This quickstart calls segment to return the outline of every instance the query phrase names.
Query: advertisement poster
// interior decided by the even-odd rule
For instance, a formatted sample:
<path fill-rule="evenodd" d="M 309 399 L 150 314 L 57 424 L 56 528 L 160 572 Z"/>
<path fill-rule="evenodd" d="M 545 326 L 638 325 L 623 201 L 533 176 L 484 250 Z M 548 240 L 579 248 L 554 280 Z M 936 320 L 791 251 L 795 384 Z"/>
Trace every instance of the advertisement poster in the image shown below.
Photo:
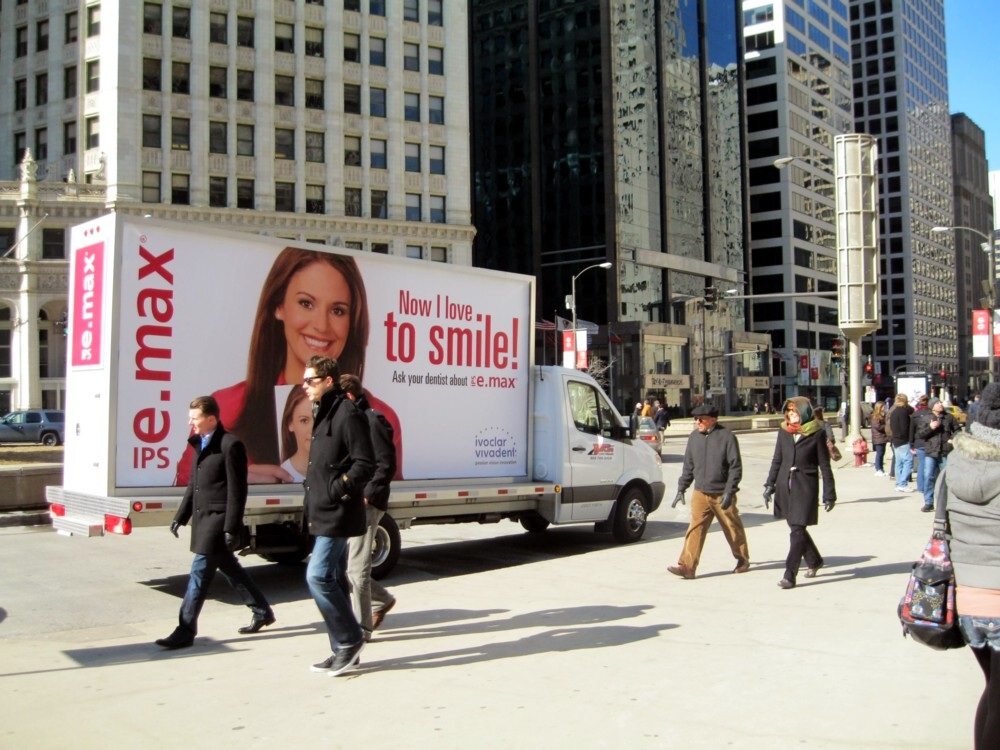
<path fill-rule="evenodd" d="M 532 278 L 276 239 L 119 218 L 122 243 L 102 256 L 105 266 L 115 262 L 114 298 L 104 303 L 105 318 L 113 304 L 118 320 L 105 357 L 116 360 L 118 392 L 113 394 L 117 439 L 114 479 L 119 487 L 162 487 L 185 483 L 190 459 L 182 460 L 189 434 L 188 403 L 197 395 L 214 395 L 220 403 L 223 424 L 246 443 L 251 459 L 251 481 L 273 484 L 274 467 L 304 464 L 288 454 L 296 448 L 295 432 L 310 415 L 294 404 L 308 357 L 318 353 L 338 359 L 342 370 L 360 376 L 372 406 L 382 411 L 395 427 L 400 479 L 526 476 L 531 352 Z M 73 318 L 67 400 L 72 408 L 74 378 L 87 364 L 76 350 L 83 340 Z M 71 266 L 77 275 L 86 263 L 76 246 Z"/>

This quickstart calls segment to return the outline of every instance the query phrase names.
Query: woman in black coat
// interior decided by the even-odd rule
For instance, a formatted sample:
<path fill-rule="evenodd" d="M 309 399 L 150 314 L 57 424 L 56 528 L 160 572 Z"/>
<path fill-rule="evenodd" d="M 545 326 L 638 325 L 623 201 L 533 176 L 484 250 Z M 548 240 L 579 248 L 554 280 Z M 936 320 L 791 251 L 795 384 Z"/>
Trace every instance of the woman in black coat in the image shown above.
<path fill-rule="evenodd" d="M 806 527 L 818 523 L 819 475 L 823 477 L 823 504 L 827 511 L 832 509 L 836 501 L 836 493 L 823 426 L 815 419 L 809 399 L 798 397 L 787 400 L 783 407 L 785 418 L 778 433 L 774 454 L 764 491 L 765 507 L 774 499 L 774 517 L 787 520 L 790 531 L 790 547 L 786 562 L 785 575 L 777 584 L 784 589 L 793 589 L 803 556 L 808 567 L 805 577 L 814 577 L 824 562 Z"/>

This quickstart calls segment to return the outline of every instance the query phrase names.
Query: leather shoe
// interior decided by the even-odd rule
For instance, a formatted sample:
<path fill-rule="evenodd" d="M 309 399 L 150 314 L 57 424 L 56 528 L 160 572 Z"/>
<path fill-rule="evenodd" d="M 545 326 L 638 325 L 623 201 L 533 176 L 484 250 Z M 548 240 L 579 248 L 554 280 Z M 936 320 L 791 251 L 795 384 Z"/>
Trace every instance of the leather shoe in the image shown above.
<path fill-rule="evenodd" d="M 667 571 L 684 579 L 695 579 L 695 571 L 685 566 L 679 564 L 667 567 Z"/>
<path fill-rule="evenodd" d="M 251 634 L 256 633 L 264 627 L 275 623 L 276 619 L 273 613 L 262 616 L 254 614 L 249 625 L 238 628 L 238 633 L 243 634 Z"/>
<path fill-rule="evenodd" d="M 739 574 L 747 572 L 750 568 L 750 564 L 748 560 L 739 560 L 737 565 L 734 569 L 733 573 Z"/>
<path fill-rule="evenodd" d="M 796 584 L 792 581 L 791 581 L 783 577 L 777 584 L 780 588 L 785 589 L 789 589 L 794 588 Z"/>
<path fill-rule="evenodd" d="M 396 605 L 396 599 L 392 599 L 382 608 L 372 613 L 372 631 L 377 630 L 384 620 L 389 611 Z"/>
<path fill-rule="evenodd" d="M 193 637 L 187 636 L 177 629 L 172 634 L 165 638 L 157 639 L 154 644 L 170 650 L 189 647 L 193 645 Z"/>
<path fill-rule="evenodd" d="M 817 576 L 818 570 L 824 566 L 824 562 L 822 561 L 815 567 L 811 567 L 804 573 L 804 577 L 809 578 L 813 578 Z"/>

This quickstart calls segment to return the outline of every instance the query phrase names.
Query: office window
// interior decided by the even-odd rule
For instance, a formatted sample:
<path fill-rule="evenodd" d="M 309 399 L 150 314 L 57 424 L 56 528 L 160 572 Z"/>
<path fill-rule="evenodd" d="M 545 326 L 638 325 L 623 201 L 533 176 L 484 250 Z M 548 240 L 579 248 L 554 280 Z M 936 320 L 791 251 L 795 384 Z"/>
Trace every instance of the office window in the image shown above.
<path fill-rule="evenodd" d="M 444 52 L 443 48 L 431 47 L 427 47 L 427 63 L 428 73 L 436 75 L 443 75 L 443 60 Z"/>
<path fill-rule="evenodd" d="M 255 187 L 254 180 L 250 179 L 237 179 L 236 195 L 237 203 L 237 208 L 246 209 L 254 209 L 255 205 Z"/>
<path fill-rule="evenodd" d="M 172 62 L 172 92 L 178 94 L 190 94 L 190 64 L 185 62 Z"/>
<path fill-rule="evenodd" d="M 430 196 L 430 221 L 434 223 L 446 223 L 446 200 L 444 196 Z"/>
<path fill-rule="evenodd" d="M 191 23 L 191 12 L 190 8 L 184 7 L 178 7 L 174 6 L 172 14 L 172 36 L 175 38 L 186 39 L 190 39 Z"/>
<path fill-rule="evenodd" d="M 227 207 L 228 186 L 226 177 L 222 176 L 209 176 L 209 205 L 212 207 Z"/>
<path fill-rule="evenodd" d="M 18 111 L 26 109 L 27 105 L 27 79 L 23 78 L 14 80 L 14 109 Z"/>
<path fill-rule="evenodd" d="M 155 35 L 162 35 L 162 15 L 163 9 L 161 3 L 147 2 L 143 4 L 143 33 Z"/>
<path fill-rule="evenodd" d="M 305 81 L 305 107 L 313 109 L 323 109 L 325 100 L 324 93 L 324 81 L 319 79 L 307 79 Z"/>
<path fill-rule="evenodd" d="M 27 148 L 27 137 L 25 132 L 16 132 L 14 135 L 14 164 L 20 164 L 24 157 L 25 151 Z"/>
<path fill-rule="evenodd" d="M 237 16 L 236 39 L 237 46 L 254 48 L 254 40 L 255 33 L 254 26 L 254 18 L 249 17 Z"/>
<path fill-rule="evenodd" d="M 412 259 L 422 259 L 423 253 L 422 246 L 418 245 L 407 245 L 405 249 L 406 257 Z"/>
<path fill-rule="evenodd" d="M 99 5 L 94 5 L 87 8 L 87 38 L 98 36 L 100 33 L 101 10 Z"/>
<path fill-rule="evenodd" d="M 413 221 L 421 221 L 421 196 L 418 194 L 406 193 L 406 220 Z"/>
<path fill-rule="evenodd" d="M 384 67 L 386 63 L 386 39 L 375 37 L 369 37 L 369 63 L 374 66 Z"/>
<path fill-rule="evenodd" d="M 77 95 L 77 70 L 76 66 L 67 66 L 64 70 L 64 85 L 63 89 L 64 99 L 75 99 Z"/>
<path fill-rule="evenodd" d="M 209 93 L 210 97 L 223 99 L 228 98 L 228 91 L 227 68 L 218 66 L 211 66 L 209 69 Z"/>
<path fill-rule="evenodd" d="M 369 14 L 373 16 L 386 16 L 386 5 L 385 0 L 369 0 Z"/>
<path fill-rule="evenodd" d="M 279 23 L 275 23 L 275 50 L 281 52 L 294 53 L 294 28 L 291 24 Z"/>
<path fill-rule="evenodd" d="M 179 118 L 175 117 L 171 119 L 171 150 L 189 150 L 190 146 L 190 120 L 187 118 Z"/>
<path fill-rule="evenodd" d="M 428 96 L 428 108 L 429 122 L 435 124 L 444 124 L 444 98 L 439 96 Z"/>
<path fill-rule="evenodd" d="M 307 56 L 320 57 L 324 57 L 324 50 L 323 29 L 314 27 L 305 27 L 305 53 Z"/>
<path fill-rule="evenodd" d="M 100 69 L 100 61 L 90 61 L 86 63 L 86 93 L 93 93 L 99 91 Z"/>
<path fill-rule="evenodd" d="M 142 117 L 142 124 L 143 128 L 142 135 L 142 146 L 145 148 L 156 148 L 158 149 L 162 147 L 161 130 L 161 119 L 160 115 L 154 114 L 144 114 Z"/>
<path fill-rule="evenodd" d="M 42 259 L 66 259 L 66 230 L 61 228 L 43 228 L 42 233 Z"/>
<path fill-rule="evenodd" d="M 405 171 L 410 172 L 420 172 L 420 145 L 415 143 L 405 143 Z"/>
<path fill-rule="evenodd" d="M 294 187 L 294 183 L 278 182 L 275 185 L 275 210 L 286 212 L 295 212 Z"/>
<path fill-rule="evenodd" d="M 434 262 L 447 262 L 447 247 L 433 246 L 430 249 L 430 260 Z"/>
<path fill-rule="evenodd" d="M 383 169 L 387 169 L 387 141 L 380 139 L 372 139 L 370 142 L 370 165 L 372 168 Z"/>
<path fill-rule="evenodd" d="M 325 213 L 325 189 L 323 185 L 306 185 L 306 213 L 317 214 L 321 214 Z"/>
<path fill-rule="evenodd" d="M 142 172 L 142 201 L 145 203 L 157 203 L 161 202 L 161 175 L 157 172 Z"/>
<path fill-rule="evenodd" d="M 276 105 L 294 106 L 294 78 L 290 76 L 276 75 L 274 81 L 274 100 Z"/>
<path fill-rule="evenodd" d="M 209 121 L 209 153 L 226 154 L 227 150 L 228 130 L 227 123 L 223 121 Z"/>
<path fill-rule="evenodd" d="M 429 170 L 431 174 L 445 174 L 445 147 L 441 146 L 431 145 L 429 148 Z"/>
<path fill-rule="evenodd" d="M 227 21 L 227 16 L 223 13 L 210 13 L 210 18 L 209 39 L 211 43 L 227 44 L 228 40 Z"/>
<path fill-rule="evenodd" d="M 443 21 L 442 0 L 428 0 L 427 5 L 427 11 L 428 15 L 427 20 L 427 24 L 434 26 L 443 26 Z"/>
<path fill-rule="evenodd" d="M 386 89 L 372 87 L 370 90 L 370 99 L 369 114 L 373 117 L 386 117 Z"/>
<path fill-rule="evenodd" d="M 295 159 L 294 130 L 283 128 L 275 128 L 275 159 Z"/>
<path fill-rule="evenodd" d="M 411 21 L 419 21 L 419 0 L 404 0 L 403 7 L 403 14 L 404 20 Z"/>
<path fill-rule="evenodd" d="M 361 138 L 357 136 L 344 136 L 344 164 L 348 166 L 360 166 L 361 162 Z"/>
<path fill-rule="evenodd" d="M 352 84 L 344 84 L 344 113 L 361 114 L 361 90 L 360 85 Z"/>
<path fill-rule="evenodd" d="M 253 125 L 247 124 L 237 124 L 236 129 L 236 153 L 240 156 L 255 156 L 255 144 L 254 129 Z"/>
<path fill-rule="evenodd" d="M 66 44 L 77 42 L 79 37 L 79 17 L 76 11 L 66 12 L 64 19 L 64 39 Z"/>
<path fill-rule="evenodd" d="M 356 34 L 344 33 L 344 60 L 350 62 L 360 62 L 360 36 Z"/>
<path fill-rule="evenodd" d="M 420 93 L 404 92 L 404 120 L 418 122 L 420 119 Z"/>
<path fill-rule="evenodd" d="M 360 0 L 343 0 L 343 4 L 344 10 L 349 11 L 360 11 Z"/>
<path fill-rule="evenodd" d="M 190 176 L 185 174 L 172 174 L 171 179 L 171 203 L 177 205 L 190 205 Z"/>
<path fill-rule="evenodd" d="M 419 60 L 419 47 L 417 44 L 409 43 L 404 43 L 403 55 L 404 63 L 404 69 L 411 71 L 420 71 Z"/>
<path fill-rule="evenodd" d="M 254 72 L 251 70 L 236 70 L 236 98 L 240 101 L 254 101 Z"/>
<path fill-rule="evenodd" d="M 362 215 L 361 204 L 362 192 L 360 188 L 345 188 L 344 194 L 345 198 L 345 216 L 359 217 Z"/>
<path fill-rule="evenodd" d="M 48 20 L 42 20 L 37 22 L 36 27 L 36 52 L 41 52 L 49 50 L 49 24 Z"/>
<path fill-rule="evenodd" d="M 27 55 L 28 49 L 28 26 L 20 26 L 15 31 L 15 57 L 19 58 Z"/>
<path fill-rule="evenodd" d="M 322 132 L 310 131 L 306 131 L 305 136 L 306 162 L 324 163 L 325 159 L 325 134 Z"/>
<path fill-rule="evenodd" d="M 388 192 L 380 190 L 371 190 L 371 206 L 370 217 L 375 218 L 384 219 L 388 218 Z"/>
<path fill-rule="evenodd" d="M 324 4 L 324 0 L 305 0 L 305 4 L 310 4 L 322 6 Z"/>
<path fill-rule="evenodd" d="M 372 242 L 370 246 L 370 251 L 374 253 L 389 255 L 389 247 L 388 243 L 380 243 Z"/>
<path fill-rule="evenodd" d="M 75 155 L 77 148 L 77 138 L 76 121 L 71 121 L 63 124 L 63 153 L 66 155 Z"/>
<path fill-rule="evenodd" d="M 48 103 L 48 74 L 42 73 L 35 76 L 35 105 L 43 105 Z"/>
<path fill-rule="evenodd" d="M 142 74 L 143 80 L 143 90 L 160 91 L 162 87 L 161 60 L 153 58 L 143 58 Z"/>
<path fill-rule="evenodd" d="M 35 130 L 34 153 L 36 160 L 40 161 L 48 159 L 48 139 L 47 128 L 42 127 Z"/>

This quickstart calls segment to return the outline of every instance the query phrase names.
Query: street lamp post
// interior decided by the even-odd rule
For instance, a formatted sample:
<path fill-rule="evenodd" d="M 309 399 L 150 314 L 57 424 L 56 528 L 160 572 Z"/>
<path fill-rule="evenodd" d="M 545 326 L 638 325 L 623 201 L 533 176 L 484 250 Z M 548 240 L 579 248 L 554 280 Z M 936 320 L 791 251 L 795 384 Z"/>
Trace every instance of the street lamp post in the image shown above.
<path fill-rule="evenodd" d="M 596 268 L 610 269 L 613 264 L 607 261 L 598 264 L 594 264 L 586 267 L 578 273 L 572 276 L 571 281 L 572 326 L 573 350 L 573 367 L 578 369 L 577 350 L 578 352 L 577 339 L 577 309 L 575 287 L 577 278 L 587 271 Z"/>
<path fill-rule="evenodd" d="M 935 226 L 930 230 L 935 233 L 942 233 L 960 230 L 967 231 L 982 238 L 985 242 L 980 246 L 988 255 L 989 290 L 987 297 L 989 308 L 990 329 L 988 339 L 989 348 L 988 353 L 988 382 L 994 382 L 994 368 L 995 350 L 993 338 L 994 334 L 994 309 L 996 305 L 996 285 L 995 252 L 991 238 L 985 233 L 977 229 L 966 226 Z"/>

